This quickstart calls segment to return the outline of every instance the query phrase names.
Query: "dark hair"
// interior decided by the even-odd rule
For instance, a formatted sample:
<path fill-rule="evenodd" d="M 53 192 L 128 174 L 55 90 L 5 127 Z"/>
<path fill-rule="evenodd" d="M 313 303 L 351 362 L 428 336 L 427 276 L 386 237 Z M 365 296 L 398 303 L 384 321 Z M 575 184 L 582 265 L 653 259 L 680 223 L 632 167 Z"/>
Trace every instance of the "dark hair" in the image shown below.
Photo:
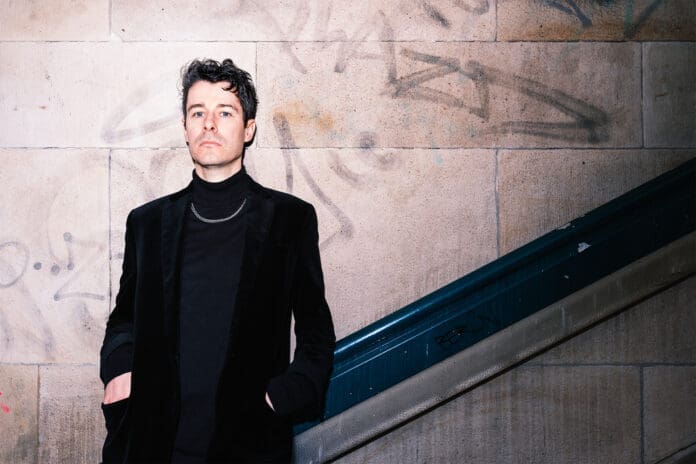
<path fill-rule="evenodd" d="M 232 92 L 239 98 L 243 111 L 244 122 L 255 118 L 258 101 L 255 88 L 249 73 L 237 67 L 231 59 L 224 59 L 221 63 L 211 59 L 200 60 L 196 59 L 183 67 L 181 75 L 182 95 L 182 109 L 185 120 L 188 92 L 191 86 L 201 80 L 213 83 L 227 81 L 231 86 L 225 89 Z"/>

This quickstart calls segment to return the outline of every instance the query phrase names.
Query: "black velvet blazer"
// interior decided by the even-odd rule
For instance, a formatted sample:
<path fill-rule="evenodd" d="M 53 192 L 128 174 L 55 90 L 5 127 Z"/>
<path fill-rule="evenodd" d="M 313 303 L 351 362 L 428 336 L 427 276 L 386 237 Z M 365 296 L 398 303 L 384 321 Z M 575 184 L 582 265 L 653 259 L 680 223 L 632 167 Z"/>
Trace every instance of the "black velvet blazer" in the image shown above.
<path fill-rule="evenodd" d="M 292 424 L 316 418 L 321 414 L 327 384 L 332 366 L 335 338 L 330 312 L 324 296 L 324 286 L 319 254 L 316 212 L 311 205 L 290 195 L 268 189 L 250 181 L 246 231 L 239 286 L 229 336 L 228 349 L 218 388 L 215 431 L 209 450 L 209 462 L 283 462 L 289 460 L 292 447 Z M 185 212 L 191 201 L 190 185 L 183 190 L 132 210 L 127 219 L 123 271 L 115 306 L 108 320 L 101 355 L 102 367 L 113 351 L 123 344 L 133 343 L 131 396 L 127 399 L 103 406 L 107 430 L 103 453 L 104 462 L 168 462 L 175 438 L 179 409 L 178 332 L 178 291 L 180 246 Z M 293 363 L 289 364 L 291 312 L 295 319 L 296 347 Z M 265 392 L 270 396 L 275 412 L 265 404 Z"/>

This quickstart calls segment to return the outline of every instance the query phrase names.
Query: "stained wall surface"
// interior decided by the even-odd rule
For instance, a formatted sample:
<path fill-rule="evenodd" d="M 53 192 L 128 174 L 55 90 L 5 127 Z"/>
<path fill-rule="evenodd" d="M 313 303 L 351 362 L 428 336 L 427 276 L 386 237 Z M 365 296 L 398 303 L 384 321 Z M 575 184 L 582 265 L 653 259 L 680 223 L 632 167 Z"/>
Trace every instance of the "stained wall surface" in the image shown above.
<path fill-rule="evenodd" d="M 316 205 L 328 298 L 339 337 L 343 337 L 696 155 L 696 0 L 573 1 L 527 0 L 377 0 L 368 2 L 203 0 L 199 2 L 115 0 L 0 0 L 0 309 L 0 463 L 96 462 L 103 433 L 99 405 L 101 386 L 95 376 L 103 328 L 118 288 L 126 214 L 134 206 L 187 185 L 192 167 L 183 139 L 177 83 L 181 66 L 195 57 L 231 58 L 254 77 L 259 94 L 258 133 L 246 156 L 247 170 L 261 183 L 300 196 Z M 637 379 L 630 370 L 620 373 L 629 385 Z M 670 377 L 678 387 L 683 372 Z"/>

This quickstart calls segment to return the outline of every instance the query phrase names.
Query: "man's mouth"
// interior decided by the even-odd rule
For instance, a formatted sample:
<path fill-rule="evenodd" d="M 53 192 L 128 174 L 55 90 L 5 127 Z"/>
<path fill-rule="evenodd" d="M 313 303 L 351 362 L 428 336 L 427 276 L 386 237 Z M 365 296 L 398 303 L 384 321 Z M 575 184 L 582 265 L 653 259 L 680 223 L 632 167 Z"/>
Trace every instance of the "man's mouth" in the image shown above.
<path fill-rule="evenodd" d="M 200 143 L 200 146 L 206 146 L 208 145 L 213 146 L 220 146 L 222 145 L 218 142 L 214 141 L 204 141 Z"/>

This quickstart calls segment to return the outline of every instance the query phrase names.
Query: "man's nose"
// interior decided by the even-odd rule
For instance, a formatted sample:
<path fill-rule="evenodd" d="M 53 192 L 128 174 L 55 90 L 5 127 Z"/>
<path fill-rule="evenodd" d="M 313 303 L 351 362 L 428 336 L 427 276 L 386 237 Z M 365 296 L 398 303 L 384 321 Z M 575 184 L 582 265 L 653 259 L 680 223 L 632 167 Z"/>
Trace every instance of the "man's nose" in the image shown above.
<path fill-rule="evenodd" d="M 205 119 L 204 124 L 204 126 L 206 130 L 215 130 L 215 128 L 216 128 L 214 119 L 213 114 L 208 114 Z"/>

